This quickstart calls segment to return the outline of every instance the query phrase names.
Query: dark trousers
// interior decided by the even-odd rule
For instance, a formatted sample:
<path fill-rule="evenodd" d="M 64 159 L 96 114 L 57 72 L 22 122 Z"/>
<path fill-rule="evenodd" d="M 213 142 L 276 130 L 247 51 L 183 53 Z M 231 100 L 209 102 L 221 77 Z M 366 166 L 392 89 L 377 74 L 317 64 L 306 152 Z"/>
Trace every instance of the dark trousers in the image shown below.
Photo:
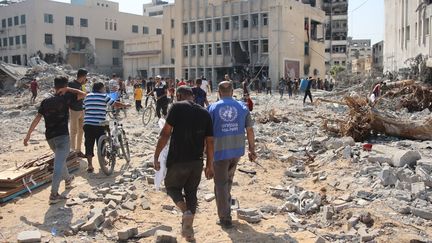
<path fill-rule="evenodd" d="M 91 125 L 85 124 L 87 125 L 84 125 L 85 148 L 85 153 L 86 157 L 90 156 L 93 157 L 94 155 L 94 146 L 96 142 L 96 145 L 98 141 L 101 136 L 105 134 L 105 128 L 102 126 L 97 126 Z"/>
<path fill-rule="evenodd" d="M 37 91 L 30 91 L 32 92 L 31 101 L 32 102 L 34 102 L 37 96 Z"/>
<path fill-rule="evenodd" d="M 166 96 L 161 98 L 156 102 L 156 111 L 158 118 L 161 118 L 161 110 L 164 117 L 165 115 L 166 117 L 168 108 L 169 101 L 167 97 Z"/>
<path fill-rule="evenodd" d="M 167 193 L 172 199 L 175 204 L 186 201 L 187 209 L 194 214 L 196 213 L 196 209 L 198 204 L 197 196 L 197 192 L 199 184 L 201 180 L 201 176 L 203 169 L 203 165 L 202 161 L 195 161 L 197 162 L 181 163 L 176 163 L 169 165 L 167 169 L 167 173 L 164 181 Z M 182 192 L 182 191 L 184 191 L 184 197 Z"/>
<path fill-rule="evenodd" d="M 309 96 L 311 103 L 313 103 L 312 95 L 310 90 L 307 90 L 306 89 L 304 98 L 303 103 L 305 103 L 307 97 Z"/>
<path fill-rule="evenodd" d="M 214 188 L 216 199 L 218 215 L 221 220 L 231 220 L 231 191 L 233 180 L 237 165 L 240 159 L 241 158 L 236 158 L 232 159 L 218 161 L 214 161 L 213 165 L 214 171 L 214 181 L 215 185 Z"/>
<path fill-rule="evenodd" d="M 135 102 L 136 110 L 139 111 L 143 108 L 141 104 L 141 100 L 136 100 Z"/>

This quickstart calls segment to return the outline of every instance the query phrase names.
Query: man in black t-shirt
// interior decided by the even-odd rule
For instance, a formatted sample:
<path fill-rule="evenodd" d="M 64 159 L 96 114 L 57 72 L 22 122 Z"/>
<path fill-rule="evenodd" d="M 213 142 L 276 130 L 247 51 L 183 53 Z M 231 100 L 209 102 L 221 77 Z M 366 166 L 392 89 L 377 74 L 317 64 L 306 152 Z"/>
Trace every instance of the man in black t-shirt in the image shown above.
<path fill-rule="evenodd" d="M 156 76 L 156 85 L 155 83 L 154 91 L 156 99 L 156 111 L 158 118 L 161 118 L 161 110 L 164 117 L 167 115 L 168 106 L 169 102 L 167 95 L 167 86 L 161 82 L 161 76 L 157 75 L 159 76 Z"/>
<path fill-rule="evenodd" d="M 167 172 L 165 182 L 167 193 L 183 213 L 182 222 L 182 234 L 188 242 L 194 240 L 193 221 L 197 206 L 197 190 L 200 182 L 203 169 L 203 154 L 204 146 L 206 146 L 206 161 L 205 174 L 207 179 L 213 178 L 213 158 L 214 154 L 213 135 L 213 127 L 210 115 L 204 108 L 198 105 L 193 102 L 193 96 L 191 88 L 186 86 L 182 86 L 177 89 L 176 95 L 178 102 L 172 106 L 167 117 L 166 123 L 161 132 L 154 156 L 154 165 L 156 170 L 160 169 L 159 155 L 169 140 L 170 140 L 169 150 L 167 160 Z M 184 191 L 185 196 L 183 197 L 182 191 Z"/>
<path fill-rule="evenodd" d="M 56 203 L 67 198 L 58 194 L 58 191 L 61 180 L 65 180 L 66 189 L 70 189 L 73 176 L 70 176 L 66 165 L 66 160 L 70 151 L 70 142 L 68 126 L 69 110 L 71 103 L 77 100 L 82 100 L 86 95 L 86 93 L 80 90 L 67 87 L 68 83 L 68 79 L 65 77 L 59 77 L 54 79 L 54 84 L 56 92 L 54 96 L 48 98 L 43 100 L 37 114 L 32 123 L 24 140 L 24 145 L 27 146 L 32 133 L 40 121 L 43 116 L 44 118 L 46 130 L 45 134 L 47 142 L 54 153 L 54 168 L 52 182 L 51 194 L 49 200 L 50 204 Z"/>
<path fill-rule="evenodd" d="M 201 79 L 197 79 L 196 81 L 196 85 L 192 90 L 194 97 L 194 102 L 202 106 L 202 107 L 209 106 L 209 103 L 207 99 L 207 94 L 201 87 L 202 84 L 202 80 Z"/>

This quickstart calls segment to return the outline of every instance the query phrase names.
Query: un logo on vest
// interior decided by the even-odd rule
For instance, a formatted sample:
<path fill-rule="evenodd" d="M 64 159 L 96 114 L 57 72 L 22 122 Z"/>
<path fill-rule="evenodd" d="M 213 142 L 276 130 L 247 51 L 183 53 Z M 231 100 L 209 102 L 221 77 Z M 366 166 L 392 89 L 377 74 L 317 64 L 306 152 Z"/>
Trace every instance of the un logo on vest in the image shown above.
<path fill-rule="evenodd" d="M 226 106 L 219 109 L 219 115 L 221 119 L 225 122 L 231 122 L 235 121 L 238 115 L 238 111 L 236 107 L 230 106 Z"/>

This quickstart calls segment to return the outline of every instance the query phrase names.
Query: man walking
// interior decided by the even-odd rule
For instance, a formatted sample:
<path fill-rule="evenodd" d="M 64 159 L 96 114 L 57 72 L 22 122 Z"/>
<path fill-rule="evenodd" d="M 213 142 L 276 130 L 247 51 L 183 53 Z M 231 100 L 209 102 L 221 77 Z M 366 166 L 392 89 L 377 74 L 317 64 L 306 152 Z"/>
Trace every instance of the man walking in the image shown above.
<path fill-rule="evenodd" d="M 192 89 L 186 86 L 182 86 L 177 89 L 176 95 L 178 103 L 174 103 L 168 114 L 166 122 L 161 132 L 157 145 L 154 157 L 154 165 L 156 170 L 160 169 L 159 155 L 170 138 L 169 150 L 167 160 L 167 172 L 165 182 L 167 193 L 176 205 L 183 212 L 182 221 L 182 235 L 188 241 L 194 241 L 193 221 L 197 206 L 197 191 L 203 169 L 203 151 L 205 145 L 207 158 L 205 172 L 207 179 L 213 178 L 213 170 L 212 166 L 214 149 L 213 144 L 213 128 L 211 118 L 209 114 L 204 108 L 193 102 L 193 96 Z M 182 192 L 184 190 L 184 197 Z"/>
<path fill-rule="evenodd" d="M 70 110 L 70 137 L 71 141 L 70 144 L 71 150 L 76 151 L 79 157 L 86 157 L 81 151 L 81 147 L 83 138 L 83 129 L 84 115 L 83 100 L 76 97 L 72 101 L 69 106 Z M 85 84 L 88 71 L 84 69 L 79 69 L 77 75 L 77 79 L 69 83 L 69 87 L 83 91 L 83 84 Z"/>
<path fill-rule="evenodd" d="M 30 84 L 30 90 L 32 94 L 30 102 L 32 104 L 36 103 L 35 102 L 35 100 L 37 96 L 37 92 L 39 88 L 38 84 L 36 80 L 37 79 L 33 79 Z"/>
<path fill-rule="evenodd" d="M 305 104 L 306 100 L 307 97 L 309 97 L 312 104 L 313 103 L 312 94 L 311 95 L 312 80 L 313 82 L 312 77 L 308 77 L 310 78 L 305 80 L 308 82 L 305 90 L 305 95 L 303 100 L 303 104 Z"/>
<path fill-rule="evenodd" d="M 256 158 L 254 137 L 253 124 L 249 110 L 244 104 L 237 101 L 232 98 L 233 92 L 233 88 L 232 83 L 224 81 L 219 84 L 219 93 L 221 100 L 209 106 L 209 111 L 213 121 L 214 140 L 215 148 L 214 161 L 213 165 L 214 171 L 214 177 L 216 201 L 219 219 L 219 224 L 226 229 L 232 227 L 231 206 L 231 190 L 233 179 L 237 164 L 245 152 L 245 129 L 247 135 L 249 154 L 249 160 L 254 161 Z"/>
<path fill-rule="evenodd" d="M 67 87 L 68 83 L 68 79 L 65 77 L 59 77 L 54 79 L 54 86 L 56 91 L 55 95 L 44 100 L 43 100 L 36 116 L 31 124 L 23 143 L 26 147 L 32 133 L 40 121 L 42 117 L 44 118 L 46 130 L 45 135 L 47 141 L 54 154 L 54 167 L 51 191 L 49 202 L 51 205 L 67 198 L 58 193 L 60 183 L 64 178 L 66 189 L 70 189 L 72 185 L 73 176 L 70 176 L 66 165 L 66 160 L 70 152 L 70 143 L 68 127 L 69 110 L 68 108 L 73 100 L 82 100 L 86 95 L 86 93 L 80 90 Z"/>
<path fill-rule="evenodd" d="M 161 76 L 157 75 L 155 79 L 156 79 L 156 84 L 154 88 L 155 98 L 156 96 L 156 113 L 159 119 L 160 117 L 161 119 L 161 110 L 164 117 L 167 115 L 167 111 L 169 102 L 167 95 L 167 86 L 162 83 L 161 80 Z"/>
<path fill-rule="evenodd" d="M 194 102 L 198 104 L 203 107 L 208 107 L 209 105 L 209 103 L 207 99 L 207 93 L 201 88 L 202 82 L 202 80 L 201 79 L 197 79 L 195 83 L 196 85 L 192 90 L 194 98 Z"/>

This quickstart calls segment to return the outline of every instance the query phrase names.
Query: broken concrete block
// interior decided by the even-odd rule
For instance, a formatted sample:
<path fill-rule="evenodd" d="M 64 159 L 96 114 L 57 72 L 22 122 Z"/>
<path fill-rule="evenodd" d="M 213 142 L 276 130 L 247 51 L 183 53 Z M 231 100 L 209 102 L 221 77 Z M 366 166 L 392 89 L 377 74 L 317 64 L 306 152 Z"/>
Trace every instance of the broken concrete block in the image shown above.
<path fill-rule="evenodd" d="M 113 222 L 110 217 L 106 217 L 108 218 L 105 218 L 104 222 L 101 224 L 100 228 L 106 229 L 107 228 L 112 228 L 113 226 L 112 222 L 113 224 Z"/>
<path fill-rule="evenodd" d="M 348 231 L 355 227 L 358 223 L 360 221 L 359 217 L 354 217 L 356 216 L 352 217 L 348 220 L 346 227 L 347 225 L 347 231 Z"/>
<path fill-rule="evenodd" d="M 334 214 L 334 210 L 332 206 L 330 205 L 325 205 L 327 206 L 323 206 L 323 217 L 324 221 L 329 220 L 331 220 L 333 218 Z"/>
<path fill-rule="evenodd" d="M 372 218 L 371 214 L 368 212 L 363 212 L 362 214 L 361 212 L 360 218 L 359 216 L 360 222 L 361 222 L 368 226 L 371 226 L 373 224 L 374 220 Z"/>
<path fill-rule="evenodd" d="M 135 202 L 131 201 L 128 201 L 124 203 L 120 206 L 124 209 L 125 209 L 129 210 L 134 211 L 136 206 Z"/>
<path fill-rule="evenodd" d="M 81 230 L 86 231 L 93 231 L 97 230 L 98 227 L 104 222 L 105 218 L 103 214 L 102 213 L 98 213 L 88 220 L 88 222 L 83 225 L 82 224 Z"/>
<path fill-rule="evenodd" d="M 155 242 L 158 243 L 177 243 L 177 238 L 175 234 L 173 233 L 161 230 L 157 230 L 155 233 Z"/>
<path fill-rule="evenodd" d="M 358 231 L 356 232 L 358 232 L 360 236 L 360 240 L 363 242 L 365 242 L 372 241 L 376 236 L 374 234 L 368 233 L 365 227 L 363 226 L 364 227 L 360 227 Z"/>
<path fill-rule="evenodd" d="M 110 188 L 106 187 L 104 188 L 102 188 L 98 190 L 98 193 L 105 194 L 109 193 L 110 192 Z"/>
<path fill-rule="evenodd" d="M 33 231 L 24 231 L 19 233 L 17 237 L 17 241 L 20 243 L 28 243 L 41 242 L 41 240 L 42 236 L 39 230 L 35 230 Z"/>
<path fill-rule="evenodd" d="M 132 172 L 129 172 L 127 171 L 123 173 L 123 177 L 128 178 L 132 178 Z"/>
<path fill-rule="evenodd" d="M 426 187 L 424 182 L 418 182 L 416 183 L 412 183 L 411 186 L 411 193 L 416 197 L 417 197 L 421 194 L 425 193 L 426 191 Z"/>
<path fill-rule="evenodd" d="M 210 202 L 215 199 L 215 194 L 211 193 L 207 194 L 204 196 L 204 198 L 206 202 Z"/>
<path fill-rule="evenodd" d="M 138 234 L 138 235 L 135 236 L 138 238 L 146 238 L 155 235 L 156 231 L 160 230 L 170 232 L 172 231 L 172 226 L 160 225 L 155 227 Z"/>
<path fill-rule="evenodd" d="M 346 202 L 348 203 L 344 203 L 339 205 L 334 205 L 334 211 L 337 212 L 341 212 L 341 211 L 351 207 L 352 205 L 352 203 L 350 202 Z"/>
<path fill-rule="evenodd" d="M 78 220 L 76 223 L 70 226 L 71 230 L 75 233 L 77 233 L 80 229 L 86 222 L 87 221 L 82 220 Z"/>
<path fill-rule="evenodd" d="M 237 215 L 238 219 L 244 220 L 249 223 L 258 223 L 261 221 L 262 217 L 258 209 L 238 209 L 237 211 Z"/>
<path fill-rule="evenodd" d="M 175 206 L 173 205 L 162 205 L 162 209 L 170 211 L 174 210 Z"/>
<path fill-rule="evenodd" d="M 107 217 L 111 217 L 115 218 L 119 215 L 118 214 L 117 210 L 109 210 L 111 211 L 107 211 L 106 214 Z"/>
<path fill-rule="evenodd" d="M 127 199 L 125 198 L 129 195 L 127 191 L 115 191 L 110 194 L 117 196 L 121 196 L 122 200 Z"/>
<path fill-rule="evenodd" d="M 392 168 L 391 168 L 387 166 L 382 169 L 382 170 L 378 175 L 378 176 L 381 181 L 383 186 L 386 186 L 395 185 L 397 181 L 397 178 L 394 173 Z"/>
<path fill-rule="evenodd" d="M 117 207 L 117 203 L 115 203 L 115 202 L 111 200 L 108 204 L 108 208 L 113 209 L 115 209 Z"/>
<path fill-rule="evenodd" d="M 412 150 L 408 151 L 402 150 L 398 150 L 393 153 L 392 154 L 392 160 L 391 165 L 392 165 L 396 167 L 402 167 L 406 165 L 411 166 L 415 165 L 417 161 L 421 159 L 421 156 L 419 152 L 417 151 Z"/>
<path fill-rule="evenodd" d="M 104 199 L 104 203 L 109 203 L 110 200 L 111 202 L 111 200 L 118 204 L 122 201 L 122 196 L 119 195 L 107 194 Z"/>
<path fill-rule="evenodd" d="M 154 176 L 152 176 L 148 175 L 147 177 L 146 175 L 147 183 L 150 185 L 154 185 Z"/>
<path fill-rule="evenodd" d="M 141 204 L 142 209 L 145 210 L 150 210 L 150 204 L 147 200 L 143 198 Z"/>
<path fill-rule="evenodd" d="M 423 209 L 412 207 L 411 208 L 411 213 L 414 215 L 427 220 L 432 220 L 432 210 L 428 208 L 427 209 Z"/>
<path fill-rule="evenodd" d="M 120 241 L 125 241 L 137 235 L 138 233 L 138 229 L 135 227 L 128 227 L 130 228 L 125 228 L 117 232 L 119 240 Z"/>

